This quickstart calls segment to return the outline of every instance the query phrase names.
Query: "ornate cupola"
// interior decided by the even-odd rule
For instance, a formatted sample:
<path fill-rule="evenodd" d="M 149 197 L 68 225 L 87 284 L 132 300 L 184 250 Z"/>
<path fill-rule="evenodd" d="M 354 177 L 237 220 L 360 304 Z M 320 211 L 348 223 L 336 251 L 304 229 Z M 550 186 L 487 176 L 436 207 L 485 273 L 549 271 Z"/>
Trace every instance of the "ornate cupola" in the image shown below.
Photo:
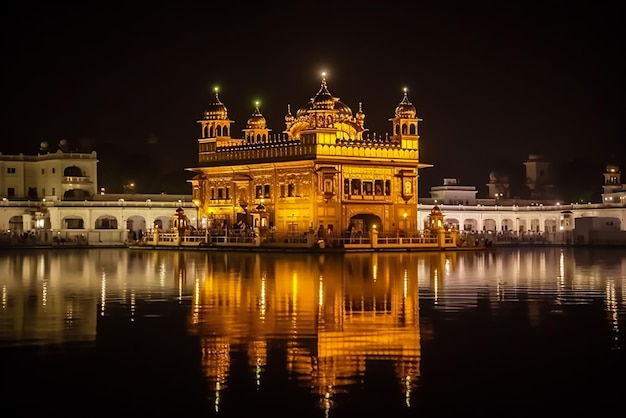
<path fill-rule="evenodd" d="M 335 121 L 336 121 L 339 111 L 335 109 L 335 103 L 339 101 L 339 98 L 333 97 L 328 90 L 325 73 L 323 73 L 320 89 L 317 93 L 311 100 L 311 106 L 307 113 L 309 117 L 309 127 L 324 128 L 333 127 Z"/>
<path fill-rule="evenodd" d="M 228 112 L 226 107 L 219 98 L 218 89 L 215 87 L 215 98 L 214 102 L 210 103 L 204 113 L 204 118 L 196 122 L 201 125 L 201 136 L 199 140 L 199 160 L 202 161 L 206 159 L 207 153 L 214 153 L 217 147 L 222 143 L 223 145 L 232 142 L 230 135 L 230 125 L 235 122 L 228 119 Z"/>
<path fill-rule="evenodd" d="M 261 113 L 259 109 L 259 104 L 257 101 L 255 104 L 255 110 L 247 122 L 246 127 L 243 131 L 246 143 L 264 143 L 268 141 L 268 138 L 270 129 L 267 128 L 266 119 Z"/>
<path fill-rule="evenodd" d="M 363 126 L 364 115 L 361 111 L 359 118 L 355 118 L 350 107 L 329 92 L 325 73 L 322 73 L 321 87 L 314 97 L 311 98 L 307 105 L 298 109 L 294 118 L 290 110 L 285 117 L 286 128 L 284 132 L 291 138 L 300 139 L 303 132 L 315 131 L 325 138 L 321 142 L 334 142 L 335 140 L 356 140 L 361 139 L 362 134 L 365 130 Z M 329 135 L 335 135 L 335 139 L 331 140 Z"/>
<path fill-rule="evenodd" d="M 418 131 L 418 123 L 422 120 L 417 117 L 415 107 L 408 98 L 408 93 L 405 87 L 403 98 L 396 108 L 395 111 L 395 118 L 389 119 L 392 123 L 392 130 L 393 134 L 391 138 L 392 142 L 397 142 L 401 143 L 401 147 L 405 149 L 418 149 L 418 142 L 419 138 Z"/>

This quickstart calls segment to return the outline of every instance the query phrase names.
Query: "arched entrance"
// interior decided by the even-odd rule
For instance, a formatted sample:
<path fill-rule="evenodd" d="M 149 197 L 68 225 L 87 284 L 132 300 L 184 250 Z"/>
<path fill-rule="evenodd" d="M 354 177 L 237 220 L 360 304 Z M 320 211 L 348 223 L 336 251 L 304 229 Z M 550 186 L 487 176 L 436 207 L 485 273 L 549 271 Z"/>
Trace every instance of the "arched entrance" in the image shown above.
<path fill-rule="evenodd" d="M 358 214 L 351 217 L 350 222 L 348 229 L 353 233 L 359 233 L 364 234 L 369 233 L 374 226 L 380 232 L 382 232 L 382 223 L 380 217 L 376 215 L 370 214 Z"/>
<path fill-rule="evenodd" d="M 100 216 L 95 222 L 95 229 L 117 229 L 118 225 L 116 217 L 115 217 L 111 215 L 103 215 L 105 216 Z"/>

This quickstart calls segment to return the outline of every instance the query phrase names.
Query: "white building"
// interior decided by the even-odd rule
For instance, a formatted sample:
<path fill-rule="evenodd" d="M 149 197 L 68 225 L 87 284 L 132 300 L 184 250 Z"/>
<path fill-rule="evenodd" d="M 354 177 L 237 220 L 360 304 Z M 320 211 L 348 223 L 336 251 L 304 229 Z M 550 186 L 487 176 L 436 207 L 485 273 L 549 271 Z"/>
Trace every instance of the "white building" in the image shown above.
<path fill-rule="evenodd" d="M 164 231 L 170 229 L 173 218 L 178 208 L 186 209 L 191 225 L 198 225 L 197 208 L 191 200 L 191 195 L 143 194 L 97 194 L 97 153 L 69 152 L 67 141 L 61 141 L 57 152 L 49 152 L 47 144 L 42 142 L 40 153 L 34 156 L 0 154 L 0 244 L 22 243 L 41 244 L 53 242 L 66 243 L 88 243 L 92 245 L 120 245 L 151 230 L 156 226 Z"/>
<path fill-rule="evenodd" d="M 39 154 L 32 156 L 20 155 L 4 155 L 0 152 L 0 196 L 7 199 L 31 200 L 35 201 L 76 200 L 91 199 L 97 192 L 97 157 L 95 152 L 87 153 L 69 152 L 67 140 L 61 140 L 57 152 L 50 152 L 47 142 L 42 142 Z"/>

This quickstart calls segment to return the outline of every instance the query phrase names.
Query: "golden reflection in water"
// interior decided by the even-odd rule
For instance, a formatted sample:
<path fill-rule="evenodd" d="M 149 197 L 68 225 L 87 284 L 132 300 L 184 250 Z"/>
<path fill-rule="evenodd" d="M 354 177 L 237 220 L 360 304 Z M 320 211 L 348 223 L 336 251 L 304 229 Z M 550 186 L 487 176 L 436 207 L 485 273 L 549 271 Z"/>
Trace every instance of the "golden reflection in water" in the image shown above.
<path fill-rule="evenodd" d="M 331 408 L 335 394 L 344 392 L 347 385 L 360 383 L 366 372 L 367 360 L 387 360 L 393 362 L 398 382 L 405 392 L 406 403 L 410 406 L 410 396 L 419 380 L 421 351 L 420 342 L 418 278 L 416 258 L 408 256 L 380 257 L 376 254 L 349 254 L 342 257 L 306 257 L 252 256 L 242 257 L 242 269 L 228 271 L 226 267 L 213 262 L 208 265 L 205 275 L 197 274 L 194 286 L 190 331 L 200 337 L 205 373 L 211 383 L 217 408 L 219 408 L 219 391 L 227 385 L 231 346 L 244 344 L 247 348 L 249 364 L 257 373 L 257 386 L 263 386 L 262 372 L 267 362 L 268 341 L 278 338 L 286 342 L 286 363 L 288 371 L 302 386 L 311 388 L 319 398 L 321 409 Z"/>

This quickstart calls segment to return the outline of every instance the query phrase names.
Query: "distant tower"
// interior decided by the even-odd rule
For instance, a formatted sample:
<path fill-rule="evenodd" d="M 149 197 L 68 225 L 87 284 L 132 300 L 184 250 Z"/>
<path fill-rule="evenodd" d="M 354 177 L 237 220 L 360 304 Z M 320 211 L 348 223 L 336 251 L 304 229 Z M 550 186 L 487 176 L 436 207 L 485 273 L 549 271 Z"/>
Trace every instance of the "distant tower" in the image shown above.
<path fill-rule="evenodd" d="M 228 112 L 226 106 L 219 100 L 218 91 L 216 87 L 215 92 L 215 101 L 209 104 L 204 113 L 204 118 L 198 121 L 201 126 L 201 137 L 198 141 L 199 145 L 199 161 L 204 161 L 209 159 L 211 154 L 216 152 L 217 143 L 231 142 L 230 131 L 230 125 L 235 122 L 228 119 Z"/>
<path fill-rule="evenodd" d="M 604 177 L 604 181 L 602 199 L 603 203 L 611 203 L 626 202 L 626 187 L 621 182 L 621 173 L 618 165 L 614 164 L 607 164 L 605 168 Z"/>
<path fill-rule="evenodd" d="M 418 123 L 422 120 L 417 117 L 415 106 L 409 101 L 408 96 L 407 89 L 404 89 L 404 95 L 402 100 L 395 109 L 395 117 L 388 120 L 392 122 L 392 130 L 393 134 L 391 138 L 391 142 L 397 142 L 402 144 L 402 148 L 414 149 L 418 149 L 418 142 L 419 138 L 418 129 Z"/>
<path fill-rule="evenodd" d="M 526 186 L 529 191 L 529 198 L 534 199 L 548 199 L 553 197 L 553 190 L 554 188 L 552 170 L 551 164 L 540 155 L 530 154 L 528 160 L 524 164 L 526 168 Z"/>
<path fill-rule="evenodd" d="M 501 199 L 505 199 L 509 198 L 509 193 L 510 185 L 509 181 L 508 176 L 496 171 L 492 171 L 489 175 L 489 183 L 487 184 L 489 196 L 490 198 Z"/>

